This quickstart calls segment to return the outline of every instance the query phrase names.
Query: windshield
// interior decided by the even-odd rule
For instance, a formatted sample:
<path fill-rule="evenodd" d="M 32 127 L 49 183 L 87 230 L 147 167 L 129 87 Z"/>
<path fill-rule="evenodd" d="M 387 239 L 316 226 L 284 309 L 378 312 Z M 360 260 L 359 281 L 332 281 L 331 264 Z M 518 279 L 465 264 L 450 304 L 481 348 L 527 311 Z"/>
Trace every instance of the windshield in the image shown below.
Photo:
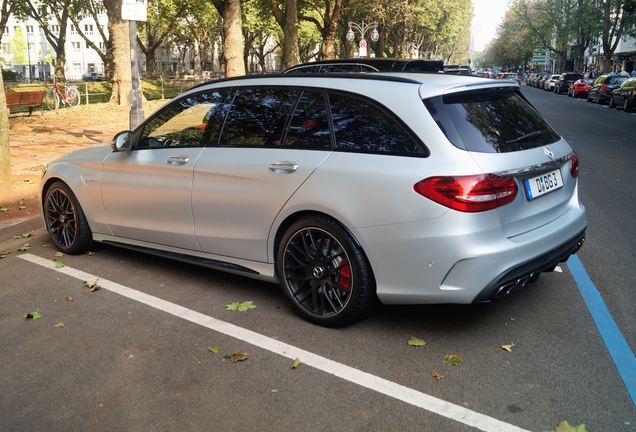
<path fill-rule="evenodd" d="M 543 119 L 516 89 L 491 88 L 486 90 L 472 91 L 430 98 L 423 101 L 438 125 L 453 145 L 463 150 L 487 153 L 503 153 L 524 150 L 542 146 L 556 142 L 561 138 Z"/>

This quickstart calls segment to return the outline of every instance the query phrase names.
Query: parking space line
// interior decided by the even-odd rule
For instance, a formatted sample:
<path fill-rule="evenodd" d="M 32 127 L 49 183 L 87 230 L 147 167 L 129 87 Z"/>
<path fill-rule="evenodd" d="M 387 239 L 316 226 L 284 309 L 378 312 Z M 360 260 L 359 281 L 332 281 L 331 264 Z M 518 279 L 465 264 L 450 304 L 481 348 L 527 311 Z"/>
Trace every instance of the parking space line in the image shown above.
<path fill-rule="evenodd" d="M 578 256 L 574 255 L 566 262 L 568 267 L 584 300 L 605 345 L 624 383 L 634 405 L 636 406 L 636 359 L 633 353 L 618 326 L 612 317 L 600 293 L 586 271 Z"/>
<path fill-rule="evenodd" d="M 527 430 L 416 390 L 357 369 L 269 337 L 195 311 L 159 298 L 68 266 L 56 269 L 53 261 L 31 254 L 23 254 L 18 257 L 32 263 L 83 281 L 97 279 L 101 288 L 215 331 L 248 343 L 260 348 L 290 359 L 299 358 L 306 365 L 392 398 L 486 432 L 528 432 Z"/>

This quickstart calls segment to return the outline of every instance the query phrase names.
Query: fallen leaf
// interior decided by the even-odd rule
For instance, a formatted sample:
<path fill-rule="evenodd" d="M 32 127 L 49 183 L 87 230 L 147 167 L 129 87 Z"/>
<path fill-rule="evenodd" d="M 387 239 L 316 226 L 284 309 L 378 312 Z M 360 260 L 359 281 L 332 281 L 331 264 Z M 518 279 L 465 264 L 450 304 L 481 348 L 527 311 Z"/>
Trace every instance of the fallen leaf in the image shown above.
<path fill-rule="evenodd" d="M 69 303 L 74 301 L 73 297 L 69 295 L 66 296 L 66 301 Z"/>
<path fill-rule="evenodd" d="M 27 207 L 24 202 L 25 201 L 21 200 L 18 203 L 18 207 L 16 207 L 20 210 L 23 210 L 27 208 Z"/>
<path fill-rule="evenodd" d="M 62 261 L 57 259 L 53 259 L 54 264 L 55 263 L 54 267 L 57 268 L 63 268 L 65 265 Z"/>
<path fill-rule="evenodd" d="M 226 310 L 231 311 L 245 312 L 245 311 L 256 308 L 256 305 L 253 304 L 253 301 L 247 301 L 240 303 L 236 302 L 232 302 L 232 303 L 226 305 Z"/>
<path fill-rule="evenodd" d="M 454 354 L 446 354 L 443 359 L 442 362 L 449 365 L 454 366 L 456 366 L 464 362 L 463 358 L 460 357 Z"/>
<path fill-rule="evenodd" d="M 505 351 L 510 352 L 513 350 L 511 349 L 517 345 L 512 342 L 509 344 L 500 345 L 500 348 Z"/>
<path fill-rule="evenodd" d="M 65 256 L 65 254 L 61 252 L 59 252 L 59 251 L 55 253 L 54 256 L 57 257 L 61 257 Z"/>
<path fill-rule="evenodd" d="M 277 389 L 273 389 L 272 388 L 271 393 L 278 393 L 279 390 Z"/>
<path fill-rule="evenodd" d="M 23 179 L 23 182 L 29 184 L 31 184 L 35 182 L 31 179 L 25 178 L 27 179 Z"/>
<path fill-rule="evenodd" d="M 1 207 L 0 210 L 0 212 L 5 213 L 9 211 L 9 208 L 3 207 Z"/>
<path fill-rule="evenodd" d="M 249 359 L 250 354 L 246 352 L 240 352 L 236 351 L 231 353 L 224 356 L 225 359 L 229 359 L 233 363 L 245 361 Z"/>
<path fill-rule="evenodd" d="M 301 361 L 300 358 L 295 358 L 291 366 L 292 369 L 296 369 L 297 368 L 301 365 Z"/>
<path fill-rule="evenodd" d="M 431 376 L 437 381 L 439 381 L 443 379 L 444 377 L 443 375 L 437 372 L 432 372 Z"/>
<path fill-rule="evenodd" d="M 13 236 L 13 239 L 23 239 L 27 238 L 32 237 L 32 232 L 23 232 L 23 233 L 16 235 Z"/>
<path fill-rule="evenodd" d="M 91 251 L 87 251 L 86 254 L 86 255 L 91 256 L 95 255 L 95 252 Z"/>
<path fill-rule="evenodd" d="M 0 254 L 0 259 L 2 259 L 9 255 L 10 253 L 11 255 L 11 251 L 7 250 L 5 251 L 1 251 Z"/>
<path fill-rule="evenodd" d="M 29 251 L 31 247 L 29 243 L 25 243 L 24 245 L 17 249 L 19 250 L 16 251 L 21 252 L 25 252 Z"/>
<path fill-rule="evenodd" d="M 575 427 L 571 426 L 567 421 L 562 421 L 554 428 L 554 432 L 586 432 L 586 428 L 584 423 Z"/>
<path fill-rule="evenodd" d="M 62 328 L 64 327 L 64 323 L 60 322 L 53 325 L 53 326 L 57 328 Z"/>
<path fill-rule="evenodd" d="M 423 339 L 415 338 L 417 337 L 412 337 L 408 340 L 407 344 L 411 346 L 417 347 L 421 347 L 426 345 L 426 343 Z"/>
<path fill-rule="evenodd" d="M 24 314 L 22 317 L 23 319 L 27 320 L 31 319 L 35 320 L 39 320 L 42 316 L 40 312 L 36 310 L 36 311 Z"/>
<path fill-rule="evenodd" d="M 209 346 L 208 349 L 208 351 L 216 354 L 219 353 L 220 349 L 219 347 L 214 346 Z"/>
<path fill-rule="evenodd" d="M 98 283 L 99 279 L 95 279 L 93 280 L 87 280 L 83 282 L 83 285 L 89 288 L 89 292 L 94 292 L 100 289 L 101 288 Z"/>

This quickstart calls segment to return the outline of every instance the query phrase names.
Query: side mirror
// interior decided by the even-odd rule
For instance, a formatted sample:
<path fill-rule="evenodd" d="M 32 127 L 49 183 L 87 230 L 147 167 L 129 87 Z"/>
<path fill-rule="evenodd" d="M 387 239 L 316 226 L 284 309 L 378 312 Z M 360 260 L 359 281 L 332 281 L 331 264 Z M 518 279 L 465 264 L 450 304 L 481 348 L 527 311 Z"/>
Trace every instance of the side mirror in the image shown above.
<path fill-rule="evenodd" d="M 112 148 L 113 152 L 127 151 L 131 151 L 131 138 L 132 134 L 131 131 L 123 131 L 118 133 L 114 136 L 112 144 Z"/>

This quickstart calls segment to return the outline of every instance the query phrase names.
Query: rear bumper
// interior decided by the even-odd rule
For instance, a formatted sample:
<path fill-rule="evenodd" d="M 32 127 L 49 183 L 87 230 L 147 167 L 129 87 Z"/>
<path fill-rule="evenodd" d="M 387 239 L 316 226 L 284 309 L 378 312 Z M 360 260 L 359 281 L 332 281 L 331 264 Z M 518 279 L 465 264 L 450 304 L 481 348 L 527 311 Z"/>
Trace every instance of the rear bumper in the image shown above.
<path fill-rule="evenodd" d="M 541 272 L 551 272 L 560 263 L 566 262 L 571 255 L 576 253 L 582 246 L 585 240 L 585 229 L 574 237 L 556 248 L 545 253 L 535 258 L 528 262 L 518 265 L 494 281 L 479 294 L 475 300 L 475 302 L 489 301 L 503 297 L 518 289 L 523 287 Z"/>
<path fill-rule="evenodd" d="M 525 284 L 535 273 L 550 270 L 553 266 L 566 259 L 581 246 L 587 224 L 585 208 L 575 201 L 566 212 L 551 222 L 525 233 L 508 238 L 502 230 L 497 216 L 489 213 L 468 215 L 450 212 L 437 219 L 421 222 L 358 229 L 355 234 L 369 258 L 376 280 L 378 297 L 384 304 L 413 304 L 454 303 L 465 304 L 488 300 Z"/>

